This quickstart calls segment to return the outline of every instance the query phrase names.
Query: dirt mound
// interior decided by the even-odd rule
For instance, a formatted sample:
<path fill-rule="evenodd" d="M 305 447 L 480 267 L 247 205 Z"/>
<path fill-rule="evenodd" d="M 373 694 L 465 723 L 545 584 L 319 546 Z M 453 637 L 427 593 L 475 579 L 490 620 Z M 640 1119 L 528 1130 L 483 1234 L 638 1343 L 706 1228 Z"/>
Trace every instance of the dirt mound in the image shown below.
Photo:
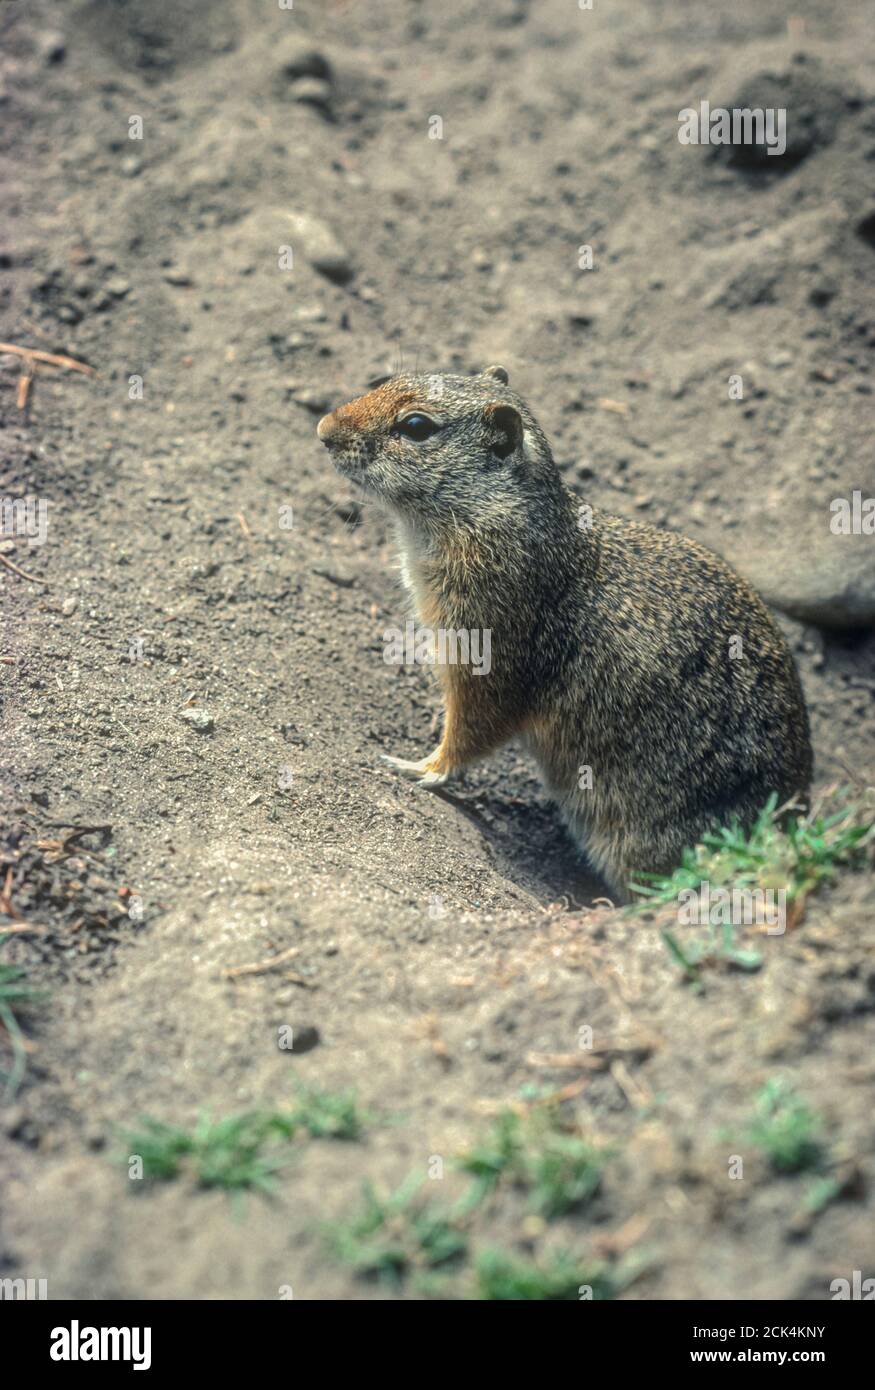
<path fill-rule="evenodd" d="M 786 173 L 817 151 L 826 148 L 836 137 L 841 121 L 864 106 L 863 94 L 839 71 L 826 69 L 809 61 L 804 54 L 798 55 L 793 65 L 782 71 L 767 71 L 751 77 L 726 105 L 728 109 L 785 112 L 787 117 L 786 133 L 782 149 L 770 151 L 768 142 L 760 136 L 750 142 L 717 146 L 717 151 L 733 166 L 745 171 L 771 175 Z"/>

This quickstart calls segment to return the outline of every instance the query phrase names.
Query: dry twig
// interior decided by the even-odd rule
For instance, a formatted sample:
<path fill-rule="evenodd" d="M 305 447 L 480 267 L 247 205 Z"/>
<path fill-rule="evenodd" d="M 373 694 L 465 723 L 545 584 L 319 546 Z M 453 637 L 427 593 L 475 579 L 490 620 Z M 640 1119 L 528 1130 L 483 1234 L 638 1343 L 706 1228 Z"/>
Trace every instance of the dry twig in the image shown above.
<path fill-rule="evenodd" d="M 233 978 L 270 972 L 281 964 L 297 956 L 300 952 L 301 947 L 294 947 L 264 960 L 245 964 L 223 970 L 222 975 L 227 978 Z M 301 982 L 297 978 L 294 982 Z"/>
<path fill-rule="evenodd" d="M 26 409 L 31 385 L 35 375 L 37 364 L 58 367 L 91 375 L 96 375 L 95 369 L 89 365 L 64 354 L 54 354 L 31 348 L 7 343 L 0 343 L 0 355 L 9 354 L 21 357 L 23 364 L 17 387 L 17 406 L 22 411 Z"/>
<path fill-rule="evenodd" d="M 4 567 L 28 581 L 38 583 L 51 588 L 50 582 L 39 577 L 28 573 L 22 569 L 4 555 L 0 555 L 0 562 Z"/>

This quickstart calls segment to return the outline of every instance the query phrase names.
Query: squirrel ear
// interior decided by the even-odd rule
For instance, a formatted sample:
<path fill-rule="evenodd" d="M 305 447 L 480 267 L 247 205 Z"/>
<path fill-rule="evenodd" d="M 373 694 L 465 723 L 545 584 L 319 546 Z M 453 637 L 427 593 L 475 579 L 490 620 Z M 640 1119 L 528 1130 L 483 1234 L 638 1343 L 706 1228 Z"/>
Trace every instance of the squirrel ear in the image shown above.
<path fill-rule="evenodd" d="M 503 366 L 497 365 L 493 365 L 486 368 L 480 375 L 492 378 L 506 385 L 509 383 L 509 375 L 507 371 Z"/>
<path fill-rule="evenodd" d="M 505 403 L 493 402 L 486 407 L 485 418 L 493 433 L 491 447 L 494 454 L 501 459 L 507 458 L 521 446 L 523 437 L 523 423 L 520 415 L 514 407 Z"/>

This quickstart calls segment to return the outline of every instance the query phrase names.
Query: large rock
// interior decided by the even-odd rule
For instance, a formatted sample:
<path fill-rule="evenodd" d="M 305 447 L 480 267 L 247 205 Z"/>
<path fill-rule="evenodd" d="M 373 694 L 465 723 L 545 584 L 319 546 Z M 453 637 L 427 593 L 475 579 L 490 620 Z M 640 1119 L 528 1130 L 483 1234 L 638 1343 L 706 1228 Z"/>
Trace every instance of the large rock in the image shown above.
<path fill-rule="evenodd" d="M 826 629 L 845 630 L 875 625 L 875 536 L 831 534 L 828 516 L 821 531 L 805 533 L 794 540 L 791 534 L 782 540 L 748 545 L 726 556 L 755 586 L 767 603 L 795 618 Z"/>

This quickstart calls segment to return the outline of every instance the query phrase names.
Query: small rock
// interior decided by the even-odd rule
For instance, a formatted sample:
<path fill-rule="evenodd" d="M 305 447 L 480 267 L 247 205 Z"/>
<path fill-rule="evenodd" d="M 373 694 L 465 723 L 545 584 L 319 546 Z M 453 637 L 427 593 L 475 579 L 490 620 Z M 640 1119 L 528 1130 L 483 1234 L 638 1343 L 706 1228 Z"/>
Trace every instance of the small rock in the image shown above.
<path fill-rule="evenodd" d="M 208 563 L 195 563 L 189 571 L 188 577 L 191 582 L 198 582 L 204 579 L 209 578 L 216 574 L 219 570 L 220 566 L 218 562 L 212 562 Z"/>
<path fill-rule="evenodd" d="M 320 305 L 302 304 L 295 309 L 293 314 L 294 318 L 301 322 L 320 323 L 327 321 L 327 315 L 325 310 Z"/>
<path fill-rule="evenodd" d="M 767 358 L 767 364 L 772 368 L 781 370 L 792 365 L 795 359 L 792 353 L 782 348 L 771 353 Z"/>
<path fill-rule="evenodd" d="M 124 298 L 130 291 L 131 286 L 127 280 L 117 277 L 106 282 L 105 289 L 108 294 L 114 298 Z"/>
<path fill-rule="evenodd" d="M 288 83 L 304 78 L 313 78 L 327 80 L 331 78 L 331 69 L 328 60 L 322 52 L 308 44 L 305 40 L 290 39 L 280 46 L 280 60 L 278 70 L 278 77 Z"/>
<path fill-rule="evenodd" d="M 355 583 L 355 574 L 345 565 L 336 561 L 332 561 L 320 566 L 314 566 L 313 572 L 318 575 L 343 588 L 351 588 Z"/>
<path fill-rule="evenodd" d="M 332 98 L 332 90 L 329 82 L 315 77 L 305 77 L 294 82 L 291 91 L 292 99 L 298 103 L 312 106 L 326 116 L 331 116 Z"/>
<path fill-rule="evenodd" d="M 186 271 L 179 269 L 173 268 L 165 271 L 163 279 L 169 284 L 178 287 L 190 287 L 193 283 L 191 276 Z"/>
<path fill-rule="evenodd" d="M 78 602 L 77 596 L 71 595 L 64 599 L 61 605 L 61 611 L 64 616 L 70 616 L 76 609 Z"/>
<path fill-rule="evenodd" d="M 46 65 L 56 65 L 62 62 L 66 54 L 66 43 L 63 34 L 57 31 L 48 31 L 40 36 L 38 43 L 39 53 Z"/>
<path fill-rule="evenodd" d="M 27 1115 L 22 1106 L 14 1106 L 5 1112 L 2 1123 L 4 1131 L 9 1138 L 15 1139 L 35 1149 L 39 1144 L 41 1135 L 39 1126 L 33 1117 Z"/>
<path fill-rule="evenodd" d="M 14 1105 L 7 1108 L 4 1112 L 2 1118 L 3 1131 L 9 1138 L 15 1138 L 22 1130 L 26 1122 L 26 1113 L 22 1105 Z"/>
<path fill-rule="evenodd" d="M 332 400 L 325 390 L 318 388 L 300 387 L 290 383 L 287 388 L 289 394 L 295 401 L 316 415 L 323 415 L 331 408 Z"/>
<path fill-rule="evenodd" d="M 283 218 L 288 227 L 289 240 L 294 250 L 300 248 L 313 267 L 335 283 L 344 284 L 353 277 L 353 266 L 348 252 L 328 225 L 320 219 L 304 213 L 286 212 Z"/>
<path fill-rule="evenodd" d="M 121 163 L 121 170 L 124 176 L 133 178 L 138 176 L 142 170 L 143 164 L 141 159 L 135 155 L 129 155 L 124 158 Z"/>
<path fill-rule="evenodd" d="M 310 1024 L 294 1025 L 292 1029 L 292 1046 L 289 1050 L 295 1054 L 305 1053 L 315 1048 L 321 1041 L 321 1036 L 317 1026 Z"/>
<path fill-rule="evenodd" d="M 189 708 L 181 711 L 180 718 L 198 733 L 207 734 L 214 730 L 214 720 L 204 708 Z"/>
<path fill-rule="evenodd" d="M 826 307 L 838 292 L 838 283 L 833 277 L 821 276 L 812 287 L 809 293 L 809 301 L 816 307 Z"/>
<path fill-rule="evenodd" d="M 858 236 L 862 238 L 868 245 L 875 247 L 875 211 L 871 211 L 861 219 L 856 225 L 855 230 Z"/>

